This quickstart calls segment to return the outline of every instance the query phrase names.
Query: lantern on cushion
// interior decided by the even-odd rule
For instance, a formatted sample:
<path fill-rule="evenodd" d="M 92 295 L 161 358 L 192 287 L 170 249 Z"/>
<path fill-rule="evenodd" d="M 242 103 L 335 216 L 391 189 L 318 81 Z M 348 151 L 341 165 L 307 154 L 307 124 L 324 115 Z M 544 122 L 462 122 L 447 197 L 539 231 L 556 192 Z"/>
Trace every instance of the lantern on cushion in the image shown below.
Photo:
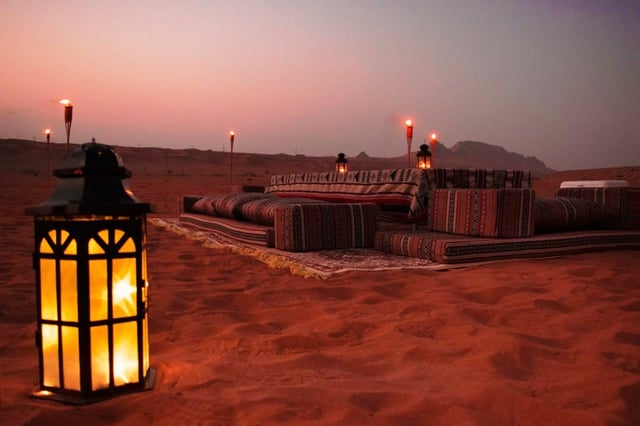
<path fill-rule="evenodd" d="M 421 169 L 427 169 L 431 168 L 432 153 L 430 152 L 427 144 L 422 144 L 419 151 L 417 153 L 417 167 Z"/>
<path fill-rule="evenodd" d="M 341 173 L 346 173 L 348 170 L 348 162 L 346 158 L 344 153 L 339 153 L 337 158 L 336 161 L 336 172 Z"/>
<path fill-rule="evenodd" d="M 126 181 L 131 175 L 112 148 L 95 142 L 68 151 L 61 168 L 54 171 L 58 182 L 53 194 L 44 203 L 26 208 L 26 213 L 34 215 L 35 248 L 33 262 L 36 273 L 37 319 L 36 341 L 39 353 L 39 390 L 32 396 L 68 403 L 85 404 L 128 392 L 152 389 L 156 373 L 149 366 L 148 321 L 148 289 L 146 257 L 146 215 L 151 209 L 149 204 L 139 202 L 128 188 Z"/>

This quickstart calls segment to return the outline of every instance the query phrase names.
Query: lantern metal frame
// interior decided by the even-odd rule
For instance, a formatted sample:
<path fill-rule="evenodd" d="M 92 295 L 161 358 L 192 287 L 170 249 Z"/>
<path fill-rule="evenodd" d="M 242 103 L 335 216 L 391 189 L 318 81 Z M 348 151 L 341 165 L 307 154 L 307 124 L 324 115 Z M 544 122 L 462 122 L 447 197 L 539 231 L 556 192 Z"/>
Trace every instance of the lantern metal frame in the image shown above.
<path fill-rule="evenodd" d="M 432 154 L 429 150 L 429 146 L 426 144 L 422 144 L 419 148 L 421 149 L 416 153 L 417 163 L 416 167 L 422 169 L 428 169 L 432 168 Z"/>
<path fill-rule="evenodd" d="M 335 171 L 338 173 L 347 173 L 348 171 L 348 162 L 346 158 L 344 153 L 339 153 L 337 158 L 335 162 Z"/>
<path fill-rule="evenodd" d="M 27 214 L 34 214 L 34 245 L 33 264 L 36 274 L 37 329 L 36 334 L 39 362 L 39 390 L 33 393 L 33 397 L 73 404 L 86 404 L 128 393 L 153 389 L 156 371 L 149 366 L 148 284 L 146 250 L 146 213 L 151 210 L 149 204 L 137 202 L 124 180 L 131 175 L 110 147 L 93 143 L 69 151 L 63 163 L 67 168 L 54 170 L 59 182 L 53 195 L 43 203 L 26 209 Z"/>

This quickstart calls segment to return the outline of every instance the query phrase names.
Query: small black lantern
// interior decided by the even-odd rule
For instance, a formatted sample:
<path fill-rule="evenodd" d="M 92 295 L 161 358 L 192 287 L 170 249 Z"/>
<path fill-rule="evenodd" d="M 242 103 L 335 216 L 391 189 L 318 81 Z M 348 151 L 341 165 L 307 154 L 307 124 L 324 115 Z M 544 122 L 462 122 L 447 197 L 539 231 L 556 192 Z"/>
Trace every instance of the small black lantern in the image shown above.
<path fill-rule="evenodd" d="M 336 163 L 336 167 L 335 169 L 337 173 L 346 173 L 348 170 L 348 162 L 346 158 L 344 153 L 339 153 L 335 163 Z"/>
<path fill-rule="evenodd" d="M 61 167 L 53 172 L 59 180 L 53 194 L 44 203 L 26 208 L 26 213 L 34 215 L 35 248 L 33 262 L 36 273 L 37 319 L 36 342 L 39 353 L 39 390 L 32 396 L 67 403 L 82 404 L 94 402 L 124 393 L 152 389 L 156 373 L 149 366 L 148 321 L 148 290 L 146 248 L 146 214 L 152 210 L 148 203 L 139 202 L 128 188 L 126 181 L 131 175 L 112 148 L 94 141 L 67 152 Z"/>
<path fill-rule="evenodd" d="M 422 144 L 419 151 L 418 151 L 416 156 L 417 158 L 417 167 L 421 169 L 428 169 L 432 167 L 432 154 L 429 150 L 428 144 Z"/>

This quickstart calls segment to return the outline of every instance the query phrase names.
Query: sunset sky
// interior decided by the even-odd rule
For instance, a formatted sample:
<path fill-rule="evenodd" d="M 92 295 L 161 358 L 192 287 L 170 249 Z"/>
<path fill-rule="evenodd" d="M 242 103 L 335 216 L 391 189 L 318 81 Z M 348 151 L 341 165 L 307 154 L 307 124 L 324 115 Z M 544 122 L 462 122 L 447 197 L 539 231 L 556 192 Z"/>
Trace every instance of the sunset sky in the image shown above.
<path fill-rule="evenodd" d="M 54 142 L 65 142 L 62 98 L 71 99 L 75 110 L 70 142 L 83 143 L 94 137 L 100 142 L 115 145 L 229 150 L 229 130 L 236 131 L 234 151 L 335 156 L 340 151 L 352 157 L 363 151 L 372 156 L 402 156 L 406 151 L 403 121 L 409 117 L 415 122 L 413 150 L 434 130 L 448 148 L 463 139 L 503 146 L 506 150 L 538 158 L 555 170 L 640 165 L 640 1 L 636 0 L 388 0 L 275 0 L 255 1 L 199 0 L 73 1 L 1 0 L 0 5 L 0 138 L 44 139 L 43 130 L 51 127 Z"/>

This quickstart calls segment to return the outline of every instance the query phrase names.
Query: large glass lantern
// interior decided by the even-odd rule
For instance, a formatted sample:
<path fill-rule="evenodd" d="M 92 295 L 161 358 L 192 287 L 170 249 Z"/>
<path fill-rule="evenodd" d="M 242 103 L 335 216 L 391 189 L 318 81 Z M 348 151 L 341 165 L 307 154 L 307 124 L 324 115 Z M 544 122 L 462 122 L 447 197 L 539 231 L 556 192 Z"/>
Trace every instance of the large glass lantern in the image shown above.
<path fill-rule="evenodd" d="M 338 173 L 346 173 L 348 170 L 348 162 L 346 158 L 344 153 L 339 153 L 335 163 L 335 171 Z"/>
<path fill-rule="evenodd" d="M 416 153 L 417 159 L 417 167 L 421 169 L 428 169 L 432 167 L 432 154 L 429 150 L 428 144 L 422 144 L 419 151 Z"/>
<path fill-rule="evenodd" d="M 125 393 L 153 388 L 155 373 L 149 366 L 148 317 L 148 290 L 146 248 L 146 214 L 151 210 L 149 204 L 139 202 L 128 188 L 126 181 L 131 175 L 111 147 L 93 142 L 68 151 L 61 168 L 53 171 L 59 182 L 49 200 L 26 209 L 26 214 L 33 214 L 35 247 L 33 262 L 36 274 L 37 320 L 36 341 L 39 353 L 39 390 L 32 396 L 69 403 L 85 404 Z"/>

